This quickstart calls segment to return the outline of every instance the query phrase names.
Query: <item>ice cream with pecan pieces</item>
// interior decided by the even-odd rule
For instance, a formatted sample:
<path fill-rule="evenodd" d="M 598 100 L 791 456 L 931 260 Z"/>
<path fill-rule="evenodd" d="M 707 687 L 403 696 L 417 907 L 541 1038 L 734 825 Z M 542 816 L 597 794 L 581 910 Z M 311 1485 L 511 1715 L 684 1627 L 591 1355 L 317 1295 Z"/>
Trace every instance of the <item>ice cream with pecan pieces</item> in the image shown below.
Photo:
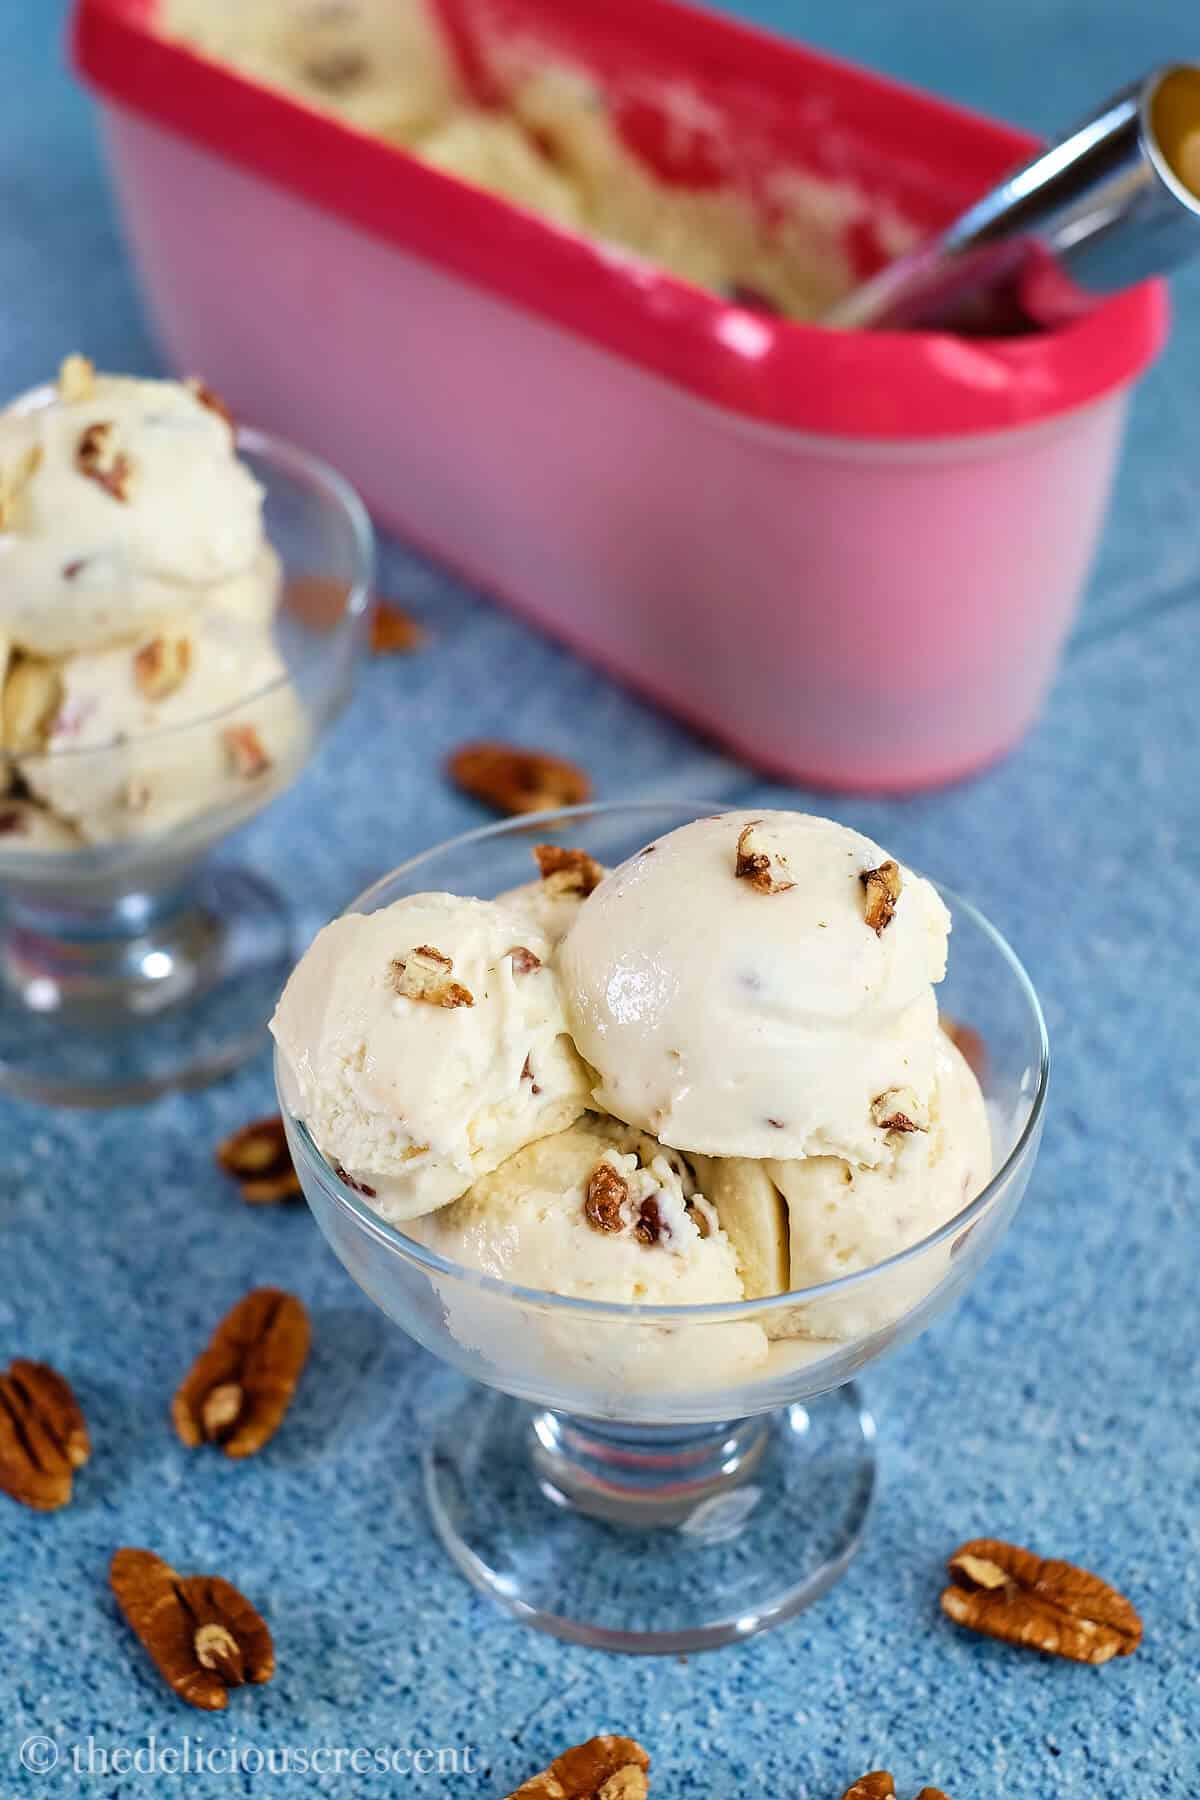
<path fill-rule="evenodd" d="M 725 814 L 686 825 L 627 861 L 599 886 L 564 937 L 560 971 L 574 1042 L 598 1076 L 592 1102 L 685 1153 L 737 1251 L 747 1299 L 810 1287 L 875 1266 L 934 1232 L 985 1186 L 992 1170 L 990 1136 L 980 1085 L 939 1024 L 934 985 L 945 975 L 950 918 L 936 890 L 862 835 L 826 819 L 787 812 Z M 934 1258 L 840 1299 L 781 1310 L 763 1320 L 771 1337 L 853 1338 L 887 1326 L 935 1283 L 949 1255 L 948 1246 Z"/>
<path fill-rule="evenodd" d="M 491 901 L 421 894 L 325 928 L 292 977 L 273 1026 L 282 1051 L 285 1096 L 335 1169 L 375 1207 L 450 1262 L 525 1288 L 642 1307 L 711 1304 L 785 1296 L 877 1265 L 935 1232 L 984 1187 L 992 1171 L 984 1097 L 967 1063 L 939 1025 L 934 987 L 945 971 L 950 918 L 936 890 L 862 835 L 822 818 L 770 811 L 712 816 L 663 837 L 608 873 L 583 852 L 539 846 L 540 880 Z M 952 1252 L 948 1244 L 844 1297 L 784 1303 L 749 1320 L 619 1334 L 601 1320 L 559 1328 L 544 1312 L 523 1361 L 547 1356 L 608 1386 L 717 1385 L 770 1369 L 781 1359 L 882 1331 L 934 1287 Z M 500 1354 L 512 1322 L 484 1290 L 440 1277 L 435 1282 L 453 1332 L 465 1346 Z"/>
<path fill-rule="evenodd" d="M 763 169 L 761 153 L 736 145 L 709 101 L 677 79 L 638 78 L 638 111 L 643 119 L 659 115 L 663 144 L 658 167 L 629 146 L 620 106 L 587 71 L 477 6 L 460 26 L 472 42 L 469 80 L 435 0 L 160 0 L 157 27 L 179 41 L 354 127 L 402 146 L 422 162 L 594 242 L 639 280 L 648 264 L 754 310 L 810 320 L 821 315 L 855 281 L 849 237 L 869 222 L 896 255 L 913 240 L 913 230 L 850 180 L 819 177 L 799 165 Z"/>
<path fill-rule="evenodd" d="M 703 1185 L 736 1249 L 747 1299 L 809 1288 L 876 1266 L 935 1232 L 985 1186 L 992 1169 L 990 1130 L 978 1082 L 955 1045 L 940 1031 L 934 1048 L 935 1077 L 928 1107 L 910 1116 L 893 1110 L 881 1157 L 874 1165 L 828 1154 L 782 1160 L 690 1157 L 697 1181 Z M 943 1243 L 916 1260 L 849 1293 L 768 1312 L 762 1321 L 769 1337 L 848 1340 L 882 1330 L 920 1300 L 944 1273 L 954 1246 Z"/>
<path fill-rule="evenodd" d="M 0 767 L 9 792 L 2 848 L 67 849 L 155 837 L 217 808 L 253 810 L 304 755 L 307 724 L 271 634 L 281 570 L 262 528 L 262 490 L 237 455 L 231 425 L 219 403 L 199 385 L 101 375 L 77 355 L 66 359 L 55 392 L 39 405 L 31 397 L 0 414 Z"/>
<path fill-rule="evenodd" d="M 322 929 L 288 982 L 271 1027 L 282 1052 L 290 1103 L 327 1159 L 389 1220 L 404 1222 L 455 1199 L 525 1145 L 570 1126 L 586 1107 L 590 1079 L 569 1038 L 548 937 L 520 909 L 446 893 L 405 898 L 376 913 L 346 915 Z"/>
<path fill-rule="evenodd" d="M 916 1110 L 929 1104 L 938 1036 L 934 985 L 945 972 L 949 917 L 933 887 L 894 864 L 876 844 L 845 827 L 807 814 L 727 814 L 686 825 L 627 861 L 598 887 L 565 937 L 561 974 L 575 1042 L 600 1077 L 594 1099 L 603 1109 L 681 1149 L 715 1156 L 782 1159 L 827 1154 L 874 1166 L 886 1153 L 890 1096 Z"/>
<path fill-rule="evenodd" d="M 515 1285 L 589 1300 L 666 1307 L 737 1301 L 745 1297 L 735 1249 L 685 1161 L 639 1133 L 614 1129 L 612 1123 L 590 1114 L 569 1129 L 526 1146 L 454 1203 L 412 1224 L 412 1235 L 451 1261 Z M 720 1386 L 752 1375 L 766 1364 L 770 1346 L 760 1324 L 740 1321 L 667 1332 L 625 1330 L 619 1325 L 541 1317 L 535 1337 L 514 1353 L 511 1309 L 454 1281 L 438 1285 L 451 1330 L 460 1343 L 511 1367 L 517 1355 L 525 1369 L 567 1369 L 618 1397 L 623 1389 L 662 1391 Z"/>

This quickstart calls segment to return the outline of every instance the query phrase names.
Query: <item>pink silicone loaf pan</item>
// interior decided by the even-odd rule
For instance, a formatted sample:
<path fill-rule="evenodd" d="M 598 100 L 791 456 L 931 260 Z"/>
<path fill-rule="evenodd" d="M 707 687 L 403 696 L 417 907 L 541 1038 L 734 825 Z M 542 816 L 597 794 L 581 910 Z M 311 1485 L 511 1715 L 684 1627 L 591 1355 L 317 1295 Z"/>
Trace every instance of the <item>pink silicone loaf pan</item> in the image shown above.
<path fill-rule="evenodd" d="M 950 780 L 989 762 L 1018 740 L 1042 702 L 1091 561 L 1114 468 L 1128 390 L 1166 336 L 1166 297 L 1157 283 L 1127 293 L 1057 335 L 968 342 L 937 334 L 847 334 L 798 325 L 713 296 L 549 224 L 156 35 L 152 0 L 78 0 L 76 63 L 100 99 L 117 192 L 145 290 L 172 364 L 204 375 L 245 418 L 308 443 L 346 471 L 381 520 L 637 688 L 766 769 L 815 785 L 897 791 Z M 596 78 L 628 139 L 672 181 L 712 180 L 735 143 L 742 169 L 772 161 L 857 191 L 865 202 L 847 246 L 863 272 L 881 257 L 873 218 L 898 215 L 921 231 L 942 223 L 1030 150 L 1028 138 L 856 69 L 669 0 L 443 0 L 444 14 L 475 90 L 489 42 L 520 37 Z M 659 127 L 655 94 L 693 97 L 691 136 Z"/>

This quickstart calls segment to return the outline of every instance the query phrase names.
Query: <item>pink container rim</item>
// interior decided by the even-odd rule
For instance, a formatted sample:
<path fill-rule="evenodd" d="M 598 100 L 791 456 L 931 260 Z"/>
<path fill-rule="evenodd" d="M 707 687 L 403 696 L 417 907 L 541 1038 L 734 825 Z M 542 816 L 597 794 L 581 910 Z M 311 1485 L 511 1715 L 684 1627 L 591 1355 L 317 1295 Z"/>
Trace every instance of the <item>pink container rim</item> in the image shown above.
<path fill-rule="evenodd" d="M 1170 321 L 1165 283 L 1151 281 L 1115 297 L 1061 331 L 1012 339 L 959 339 L 943 333 L 837 332 L 774 317 L 718 297 L 581 238 L 420 162 L 413 156 L 159 36 L 152 25 L 156 0 L 76 0 L 71 34 L 75 66 L 93 89 L 280 186 L 737 416 L 821 437 L 901 442 L 960 438 L 1031 426 L 1085 406 L 1135 380 L 1163 346 Z M 699 83 L 731 109 L 750 92 L 769 95 L 784 112 L 801 88 L 820 93 L 847 124 L 928 164 L 955 170 L 951 213 L 1030 153 L 1034 139 L 940 100 L 741 23 L 669 0 L 558 0 L 555 49 L 603 74 L 633 60 Z M 457 0 L 436 0 L 472 79 L 469 33 Z M 519 24 L 522 0 L 499 0 Z M 945 221 L 926 215 L 925 229 Z"/>

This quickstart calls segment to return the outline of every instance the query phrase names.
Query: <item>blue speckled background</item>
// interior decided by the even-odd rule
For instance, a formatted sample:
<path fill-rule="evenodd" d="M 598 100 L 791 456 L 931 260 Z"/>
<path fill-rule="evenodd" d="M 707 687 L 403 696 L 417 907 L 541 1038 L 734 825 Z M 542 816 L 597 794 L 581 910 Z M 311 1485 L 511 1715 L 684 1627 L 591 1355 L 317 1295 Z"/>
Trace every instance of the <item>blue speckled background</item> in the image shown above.
<path fill-rule="evenodd" d="M 734 1651 L 648 1664 L 562 1647 L 501 1619 L 448 1567 L 426 1524 L 410 1430 L 431 1366 L 350 1285 L 303 1210 L 249 1212 L 212 1168 L 216 1138 L 270 1102 L 267 1057 L 210 1092 L 100 1117 L 1 1105 L 0 1353 L 48 1357 L 76 1383 L 99 1447 L 69 1511 L 42 1519 L 0 1500 L 0 1793 L 385 1794 L 417 1787 L 486 1797 L 505 1794 L 564 1745 L 608 1726 L 638 1734 L 655 1753 L 656 1794 L 712 1800 L 833 1800 L 866 1767 L 892 1767 L 906 1795 L 930 1781 L 958 1800 L 1189 1798 L 1200 1792 L 1196 1194 L 1200 1173 L 1200 1063 L 1195 1050 L 1200 721 L 1200 270 L 1176 282 L 1179 319 L 1171 351 L 1142 389 L 1102 559 L 1045 722 L 1013 760 L 970 786 L 908 802 L 840 804 L 839 814 L 981 901 L 1024 953 L 1045 1000 L 1058 1061 L 1051 1116 L 1027 1210 L 963 1308 L 868 1379 L 882 1425 L 884 1487 L 867 1548 L 837 1590 L 794 1623 Z M 470 732 L 507 734 L 518 694 L 523 738 L 578 754 L 605 797 L 664 792 L 811 801 L 765 785 L 393 544 L 384 549 L 385 588 L 409 602 L 435 635 L 427 655 L 377 664 L 300 788 L 243 835 L 240 855 L 285 879 L 312 926 L 386 864 L 478 817 L 434 772 L 445 749 Z M 113 224 L 85 105 L 61 71 L 61 0 L 6 0 L 0 22 L 0 391 L 38 382 L 75 345 L 112 368 L 158 366 Z M 1188 0 L 999 0 L 967 7 L 958 0 L 741 0 L 754 17 L 1039 129 L 1051 128 L 1154 59 L 1198 48 Z M 936 1611 L 941 1559 L 966 1534 L 1007 1535 L 1099 1568 L 1143 1608 L 1147 1642 L 1135 1658 L 1098 1671 L 1046 1661 L 956 1633 Z M 174 1703 L 118 1621 L 103 1580 L 112 1547 L 150 1543 L 184 1568 L 221 1570 L 263 1603 L 277 1640 L 279 1672 L 270 1688 L 242 1691 L 215 1721 Z M 225 1305 L 259 1280 L 291 1285 L 314 1310 L 315 1353 L 285 1431 L 251 1466 L 181 1451 L 166 1424 L 167 1396 Z M 72 1772 L 70 1745 L 134 1748 L 153 1732 L 161 1745 L 358 1746 L 475 1746 L 478 1773 L 442 1783 L 379 1775 L 159 1777 Z M 41 1732 L 63 1749 L 53 1774 L 23 1774 L 18 1746 Z M 361 780 L 385 758 L 388 780 Z"/>

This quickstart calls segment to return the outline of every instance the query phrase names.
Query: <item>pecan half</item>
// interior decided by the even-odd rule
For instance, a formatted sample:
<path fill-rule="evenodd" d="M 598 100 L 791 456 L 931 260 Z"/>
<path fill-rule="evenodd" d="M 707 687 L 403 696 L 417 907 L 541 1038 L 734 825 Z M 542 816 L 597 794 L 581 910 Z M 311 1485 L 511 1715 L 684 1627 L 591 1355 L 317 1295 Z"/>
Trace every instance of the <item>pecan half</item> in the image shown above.
<path fill-rule="evenodd" d="M 249 1601 L 230 1582 L 214 1576 L 181 1576 L 160 1557 L 146 1549 L 120 1548 L 110 1563 L 110 1584 L 123 1615 L 162 1676 L 181 1699 L 200 1710 L 221 1710 L 227 1706 L 229 1688 L 248 1683 L 267 1683 L 274 1673 L 274 1648 L 269 1628 Z"/>
<path fill-rule="evenodd" d="M 924 1132 L 930 1127 L 928 1113 L 911 1087 L 899 1087 L 887 1090 L 875 1098 L 871 1106 L 872 1120 L 881 1130 L 905 1133 Z"/>
<path fill-rule="evenodd" d="M 594 1230 L 612 1234 L 622 1230 L 624 1223 L 622 1208 L 628 1199 L 629 1191 L 628 1184 L 610 1162 L 602 1158 L 594 1167 L 589 1177 L 585 1194 L 584 1211 L 588 1223 Z"/>
<path fill-rule="evenodd" d="M 633 1739 L 605 1734 L 565 1751 L 546 1769 L 508 1796 L 508 1800 L 644 1800 L 649 1791 L 648 1772 L 650 1759 L 646 1751 Z"/>
<path fill-rule="evenodd" d="M 70 1502 L 74 1472 L 88 1461 L 91 1451 L 89 1435 L 81 1409 L 68 1382 L 47 1364 L 16 1358 L 0 1377 L 0 1491 L 34 1510 L 53 1511 Z"/>
<path fill-rule="evenodd" d="M 879 937 L 892 920 L 902 889 L 899 865 L 890 859 L 877 868 L 861 872 L 860 879 L 865 891 L 865 922 Z"/>
<path fill-rule="evenodd" d="M 310 1330 L 306 1309 L 298 1299 L 276 1288 L 259 1288 L 248 1293 L 225 1315 L 178 1390 L 172 1402 L 172 1418 L 179 1437 L 189 1448 L 211 1441 L 219 1442 L 228 1456 L 238 1458 L 253 1455 L 265 1445 L 279 1427 L 291 1401 L 309 1350 Z"/>
<path fill-rule="evenodd" d="M 134 654 L 133 662 L 135 682 L 141 694 L 148 700 L 157 701 L 165 699 L 180 687 L 188 674 L 191 662 L 191 641 L 186 637 L 170 638 L 160 635 L 142 645 Z"/>
<path fill-rule="evenodd" d="M 44 749 L 53 723 L 62 702 L 62 681 L 57 669 L 51 663 L 35 657 L 19 656 L 14 660 L 3 689 L 2 716 L 3 744 L 11 751 L 30 753 Z"/>
<path fill-rule="evenodd" d="M 252 723 L 226 727 L 221 734 L 228 762 L 233 773 L 243 780 L 250 781 L 260 778 L 268 772 L 272 765 L 272 759 L 263 745 L 256 727 Z"/>
<path fill-rule="evenodd" d="M 776 894 L 791 890 L 796 885 L 787 874 L 787 859 L 783 855 L 770 853 L 757 835 L 761 821 L 752 821 L 739 833 L 735 862 L 735 876 L 748 882 L 751 887 L 762 894 Z"/>
<path fill-rule="evenodd" d="M 523 976 L 539 971 L 543 965 L 540 958 L 526 946 L 514 946 L 508 951 L 514 976 Z"/>
<path fill-rule="evenodd" d="M 223 1140 L 215 1151 L 218 1165 L 238 1181 L 242 1197 L 248 1204 L 269 1204 L 301 1196 L 302 1191 L 288 1145 L 282 1118 L 277 1114 L 255 1120 Z"/>
<path fill-rule="evenodd" d="M 420 945 L 407 952 L 404 958 L 394 958 L 390 965 L 392 987 L 397 995 L 412 1001 L 448 1009 L 474 1006 L 474 996 L 468 988 L 450 978 L 453 968 L 453 960 L 431 945 Z"/>
<path fill-rule="evenodd" d="M 990 1636 L 1080 1662 L 1099 1664 L 1134 1652 L 1142 1639 L 1142 1622 L 1129 1600 L 1094 1574 L 1063 1561 L 1045 1560 L 1030 1551 L 998 1540 L 980 1539 L 963 1544 L 947 1561 L 952 1583 L 941 1595 L 942 1610 L 957 1623 Z"/>
<path fill-rule="evenodd" d="M 95 389 L 95 369 L 91 360 L 79 353 L 72 353 L 65 358 L 60 365 L 57 381 L 57 388 L 60 399 L 67 403 L 83 402 L 91 398 Z"/>
<path fill-rule="evenodd" d="M 605 877 L 604 866 L 584 851 L 548 844 L 538 844 L 533 851 L 543 881 L 553 881 L 558 891 L 578 893 L 583 899 L 590 895 Z"/>
<path fill-rule="evenodd" d="M 126 503 L 130 500 L 133 480 L 133 465 L 129 457 L 118 448 L 114 421 L 98 421 L 84 429 L 78 441 L 75 460 L 79 473 L 98 484 L 115 500 Z"/>
<path fill-rule="evenodd" d="M 527 750 L 495 742 L 465 744 L 450 757 L 447 767 L 451 779 L 467 794 L 509 814 L 533 813 L 583 803 L 591 796 L 591 780 L 574 764 L 549 754 Z"/>
<path fill-rule="evenodd" d="M 399 605 L 377 596 L 371 619 L 370 648 L 374 656 L 412 653 L 424 643 L 426 634 L 420 625 Z"/>
<path fill-rule="evenodd" d="M 215 414 L 225 422 L 232 436 L 236 431 L 236 424 L 232 411 L 222 397 L 199 378 L 191 377 L 186 380 L 184 385 L 193 395 L 199 404 Z"/>

